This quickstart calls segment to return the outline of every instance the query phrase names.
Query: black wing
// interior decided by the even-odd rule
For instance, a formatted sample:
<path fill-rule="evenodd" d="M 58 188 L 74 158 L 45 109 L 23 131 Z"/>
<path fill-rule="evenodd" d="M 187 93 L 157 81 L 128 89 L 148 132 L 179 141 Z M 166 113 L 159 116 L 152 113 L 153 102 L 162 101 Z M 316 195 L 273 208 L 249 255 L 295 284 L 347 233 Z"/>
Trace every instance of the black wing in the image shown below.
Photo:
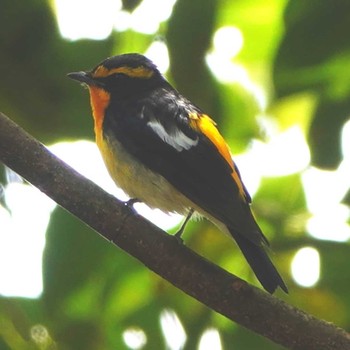
<path fill-rule="evenodd" d="M 117 135 L 118 139 L 129 153 L 151 170 L 162 175 L 171 184 L 193 202 L 211 215 L 251 241 L 258 245 L 265 239 L 255 221 L 249 207 L 250 196 L 246 193 L 245 199 L 240 196 L 238 185 L 232 176 L 233 168 L 219 152 L 215 145 L 206 135 L 191 127 L 190 113 L 194 113 L 200 116 L 201 111 L 175 92 L 162 90 L 154 93 L 143 100 L 126 105 L 122 103 L 110 106 L 106 112 L 104 132 L 107 138 L 110 131 L 112 135 Z"/>

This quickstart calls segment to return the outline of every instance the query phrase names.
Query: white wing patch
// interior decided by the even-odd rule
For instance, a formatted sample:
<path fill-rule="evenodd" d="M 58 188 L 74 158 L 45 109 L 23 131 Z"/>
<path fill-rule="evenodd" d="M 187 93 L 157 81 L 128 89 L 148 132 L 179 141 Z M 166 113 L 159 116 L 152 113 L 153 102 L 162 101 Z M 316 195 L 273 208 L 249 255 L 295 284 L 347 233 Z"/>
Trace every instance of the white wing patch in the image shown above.
<path fill-rule="evenodd" d="M 183 150 L 187 150 L 194 146 L 198 145 L 198 139 L 193 140 L 182 132 L 181 130 L 177 130 L 174 134 L 169 134 L 165 129 L 162 124 L 157 121 L 153 120 L 147 123 L 147 125 L 151 127 L 154 132 L 165 142 L 174 148 L 179 152 Z"/>

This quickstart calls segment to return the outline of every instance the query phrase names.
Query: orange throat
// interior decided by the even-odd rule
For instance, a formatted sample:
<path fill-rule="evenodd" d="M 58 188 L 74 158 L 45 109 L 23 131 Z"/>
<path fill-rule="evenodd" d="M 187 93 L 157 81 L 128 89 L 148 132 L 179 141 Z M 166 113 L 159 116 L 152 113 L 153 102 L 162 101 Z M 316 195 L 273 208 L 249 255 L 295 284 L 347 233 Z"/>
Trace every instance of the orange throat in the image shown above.
<path fill-rule="evenodd" d="M 95 86 L 89 86 L 90 96 L 90 101 L 92 109 L 94 121 L 94 129 L 96 137 L 96 141 L 99 146 L 102 140 L 102 130 L 103 122 L 105 114 L 105 111 L 109 104 L 110 100 L 110 94 L 103 89 Z"/>

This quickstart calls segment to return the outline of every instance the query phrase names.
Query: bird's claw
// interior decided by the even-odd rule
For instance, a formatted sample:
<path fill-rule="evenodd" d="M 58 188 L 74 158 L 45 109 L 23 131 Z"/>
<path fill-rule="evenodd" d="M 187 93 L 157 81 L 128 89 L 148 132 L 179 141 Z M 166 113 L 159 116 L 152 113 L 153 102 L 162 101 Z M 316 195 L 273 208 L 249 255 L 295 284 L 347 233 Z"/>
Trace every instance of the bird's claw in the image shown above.
<path fill-rule="evenodd" d="M 136 211 L 134 207 L 134 204 L 142 201 L 138 200 L 140 199 L 134 198 L 132 198 L 124 202 L 124 205 L 130 209 L 133 213 L 136 213 Z"/>

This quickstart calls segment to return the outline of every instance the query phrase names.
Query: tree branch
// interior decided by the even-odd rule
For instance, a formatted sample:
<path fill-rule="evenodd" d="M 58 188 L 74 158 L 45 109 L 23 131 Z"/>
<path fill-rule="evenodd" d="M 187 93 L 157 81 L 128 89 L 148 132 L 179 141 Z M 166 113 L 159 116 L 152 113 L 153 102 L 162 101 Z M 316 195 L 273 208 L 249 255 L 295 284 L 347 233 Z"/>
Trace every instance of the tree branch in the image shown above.
<path fill-rule="evenodd" d="M 253 286 L 204 259 L 152 224 L 133 212 L 122 203 L 85 178 L 52 154 L 40 143 L 0 112 L 0 160 L 66 209 L 110 241 L 140 261 L 150 269 L 186 293 L 219 313 L 249 329 L 291 349 L 326 350 L 341 350 L 350 349 L 350 335 L 343 330 L 293 307 Z"/>

